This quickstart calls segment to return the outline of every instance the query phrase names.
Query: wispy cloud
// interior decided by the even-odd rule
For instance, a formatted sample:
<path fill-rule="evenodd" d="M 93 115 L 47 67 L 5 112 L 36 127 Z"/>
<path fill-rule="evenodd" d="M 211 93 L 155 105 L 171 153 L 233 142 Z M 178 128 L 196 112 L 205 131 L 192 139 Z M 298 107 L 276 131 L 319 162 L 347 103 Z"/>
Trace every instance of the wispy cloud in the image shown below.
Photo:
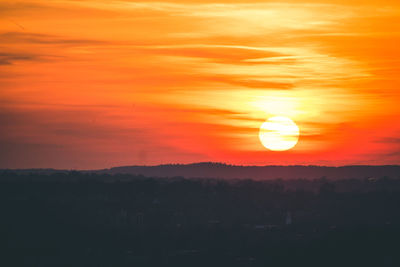
<path fill-rule="evenodd" d="M 101 41 L 85 39 L 62 38 L 57 36 L 45 34 L 32 33 L 26 32 L 8 32 L 0 34 L 0 42 L 4 44 L 11 43 L 21 43 L 30 44 L 28 43 L 37 44 L 62 44 L 71 45 L 104 44 L 106 41 Z"/>
<path fill-rule="evenodd" d="M 28 61 L 39 60 L 40 57 L 36 55 L 31 54 L 19 53 L 20 54 L 14 53 L 0 53 L 0 65 L 9 65 L 16 61 Z"/>

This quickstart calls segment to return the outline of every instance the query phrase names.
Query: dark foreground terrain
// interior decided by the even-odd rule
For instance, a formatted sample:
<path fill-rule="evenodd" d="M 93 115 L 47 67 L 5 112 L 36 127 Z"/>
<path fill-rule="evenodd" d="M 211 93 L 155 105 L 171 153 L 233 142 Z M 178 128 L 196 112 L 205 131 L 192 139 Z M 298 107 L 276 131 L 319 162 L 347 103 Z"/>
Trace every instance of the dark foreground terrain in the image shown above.
<path fill-rule="evenodd" d="M 279 179 L 267 181 L 169 178 L 152 178 L 122 174 L 99 174 L 74 172 L 46 174 L 17 174 L 10 172 L 1 172 L 0 177 L 0 266 L 177 266 L 356 266 L 400 266 L 400 177 L 381 177 L 361 179 L 349 179 L 332 181 L 325 178 L 310 180 L 283 180 Z"/>

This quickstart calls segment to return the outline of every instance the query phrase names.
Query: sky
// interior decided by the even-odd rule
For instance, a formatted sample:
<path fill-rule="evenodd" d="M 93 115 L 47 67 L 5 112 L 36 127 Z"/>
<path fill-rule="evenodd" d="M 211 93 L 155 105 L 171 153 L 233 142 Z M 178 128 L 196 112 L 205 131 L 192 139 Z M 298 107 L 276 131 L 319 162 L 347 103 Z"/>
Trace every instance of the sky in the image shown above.
<path fill-rule="evenodd" d="M 2 0 L 0 4 L 0 168 L 50 168 L 91 169 L 125 165 L 147 165 L 209 161 L 248 165 L 292 165 L 296 164 L 336 166 L 353 164 L 400 164 L 400 2 L 396 0 L 291 0 L 283 1 L 177 0 L 173 1 L 55 0 L 16 1 Z M 301 130 L 297 146 L 287 151 L 270 151 L 263 146 L 258 138 L 260 126 L 273 115 L 291 118 Z"/>

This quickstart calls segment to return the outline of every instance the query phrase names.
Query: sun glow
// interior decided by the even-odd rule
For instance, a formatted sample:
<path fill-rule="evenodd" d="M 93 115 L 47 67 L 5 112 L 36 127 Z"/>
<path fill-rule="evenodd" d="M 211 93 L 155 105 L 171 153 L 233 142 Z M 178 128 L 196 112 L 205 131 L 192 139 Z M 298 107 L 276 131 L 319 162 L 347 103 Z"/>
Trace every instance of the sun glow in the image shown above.
<path fill-rule="evenodd" d="M 299 127 L 290 119 L 286 117 L 277 116 L 270 118 L 265 122 L 261 125 L 259 135 L 260 140 L 263 146 L 273 151 L 283 151 L 288 150 L 292 148 L 297 144 L 299 137 Z"/>

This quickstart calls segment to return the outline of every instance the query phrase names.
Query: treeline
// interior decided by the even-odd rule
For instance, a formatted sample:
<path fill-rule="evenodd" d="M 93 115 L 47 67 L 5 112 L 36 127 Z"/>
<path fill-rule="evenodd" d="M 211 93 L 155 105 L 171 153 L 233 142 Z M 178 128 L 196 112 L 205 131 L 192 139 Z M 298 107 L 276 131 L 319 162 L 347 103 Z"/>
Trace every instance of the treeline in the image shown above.
<path fill-rule="evenodd" d="M 304 191 L 317 193 L 321 191 L 350 192 L 390 191 L 400 191 L 400 176 L 396 177 L 383 176 L 379 177 L 370 177 L 361 179 L 357 178 L 340 180 L 334 179 L 329 179 L 323 176 L 317 179 L 310 179 L 306 178 L 296 179 L 286 179 L 278 178 L 266 180 L 240 179 L 199 178 L 185 178 L 180 176 L 172 177 L 149 177 L 141 175 L 125 174 L 119 173 L 115 174 L 88 172 L 70 171 L 50 173 L 30 172 L 16 172 L 0 170 L 0 182 L 31 182 L 38 183 L 42 182 L 65 183 L 104 183 L 108 184 L 119 183 L 132 183 L 138 186 L 139 189 L 142 184 L 153 184 L 160 187 L 172 183 L 189 185 L 207 190 L 216 187 L 214 186 L 231 188 L 247 186 L 261 187 L 266 190 L 281 191 Z"/>
<path fill-rule="evenodd" d="M 400 202 L 400 180 L 387 177 L 373 179 L 332 181 L 323 177 L 319 179 L 309 180 L 302 179 L 288 180 L 277 179 L 269 181 L 167 178 L 156 178 L 119 174 L 114 175 L 73 172 L 49 174 L 18 174 L 3 171 L 0 175 L 0 250 L 5 256 L 0 260 L 7 263 L 1 266 L 259 266 L 290 266 L 307 262 L 308 266 L 334 266 L 340 265 L 371 266 L 398 266 L 399 259 L 395 250 L 400 231 L 400 214 L 398 210 Z"/>

